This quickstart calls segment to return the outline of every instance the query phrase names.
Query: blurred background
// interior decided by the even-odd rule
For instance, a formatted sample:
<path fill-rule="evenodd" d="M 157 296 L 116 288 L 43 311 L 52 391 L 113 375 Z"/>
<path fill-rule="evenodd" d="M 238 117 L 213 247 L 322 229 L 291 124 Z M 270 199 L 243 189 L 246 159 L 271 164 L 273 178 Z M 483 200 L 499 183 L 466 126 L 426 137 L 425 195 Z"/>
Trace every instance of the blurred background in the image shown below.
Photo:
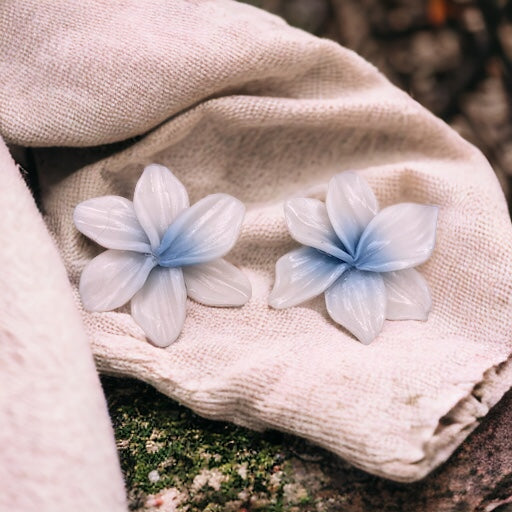
<path fill-rule="evenodd" d="M 435 114 L 443 119 L 468 140 L 481 149 L 493 166 L 510 203 L 512 172 L 512 114 L 511 106 L 512 82 L 512 0 L 245 0 L 251 4 L 279 15 L 293 25 L 321 37 L 330 38 L 355 51 L 372 63 L 394 83 Z"/>

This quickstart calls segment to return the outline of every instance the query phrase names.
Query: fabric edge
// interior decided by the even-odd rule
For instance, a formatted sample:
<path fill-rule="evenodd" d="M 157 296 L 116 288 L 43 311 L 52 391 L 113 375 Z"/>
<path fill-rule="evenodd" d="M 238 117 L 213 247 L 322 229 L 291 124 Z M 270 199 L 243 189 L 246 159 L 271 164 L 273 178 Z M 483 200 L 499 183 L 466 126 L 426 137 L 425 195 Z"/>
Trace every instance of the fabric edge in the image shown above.
<path fill-rule="evenodd" d="M 512 353 L 508 358 L 484 371 L 481 380 L 475 382 L 469 393 L 461 398 L 442 416 L 432 430 L 433 434 L 421 447 L 425 455 L 420 460 L 413 462 L 395 460 L 382 464 L 381 469 L 351 462 L 353 466 L 369 473 L 388 480 L 403 483 L 412 483 L 421 480 L 445 462 L 480 424 L 492 407 L 497 404 L 512 385 Z M 343 454 L 322 442 L 265 422 L 240 422 L 223 414 L 212 414 L 207 407 L 201 407 L 196 393 L 192 391 L 193 385 L 188 391 L 177 385 L 177 380 L 172 380 L 163 372 L 155 372 L 155 368 L 147 369 L 140 353 L 135 366 L 124 360 L 118 365 L 112 365 L 112 359 L 107 352 L 109 343 L 106 339 L 115 339 L 116 344 L 124 341 L 132 344 L 135 340 L 126 335 L 102 334 L 101 340 L 95 339 L 93 343 L 93 351 L 98 370 L 101 374 L 120 377 L 136 378 L 150 385 L 171 399 L 189 408 L 202 417 L 217 421 L 229 421 L 243 427 L 258 431 L 277 430 L 300 437 L 315 445 L 328 450 L 345 461 Z M 180 387 L 182 393 L 175 393 Z"/>
<path fill-rule="evenodd" d="M 398 482 L 405 483 L 417 482 L 428 476 L 431 472 L 444 464 L 470 435 L 476 429 L 480 426 L 488 413 L 501 399 L 512 386 L 512 353 L 507 359 L 487 369 L 482 375 L 482 379 L 474 384 L 470 392 L 462 398 L 444 415 L 440 417 L 431 437 L 423 444 L 424 457 L 414 463 L 406 463 L 395 461 L 389 465 L 390 471 L 373 473 L 379 476 Z M 391 479 L 389 475 L 391 471 L 394 475 Z M 398 476 L 399 471 L 404 477 Z"/>

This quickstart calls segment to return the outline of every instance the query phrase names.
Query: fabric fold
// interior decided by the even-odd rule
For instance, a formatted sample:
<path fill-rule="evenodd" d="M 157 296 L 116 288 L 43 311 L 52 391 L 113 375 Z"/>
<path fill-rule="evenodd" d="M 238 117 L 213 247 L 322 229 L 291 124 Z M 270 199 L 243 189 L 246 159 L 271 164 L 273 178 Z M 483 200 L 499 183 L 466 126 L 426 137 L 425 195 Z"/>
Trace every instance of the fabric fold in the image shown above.
<path fill-rule="evenodd" d="M 110 512 L 126 512 L 123 482 L 106 405 L 89 346 L 62 261 L 30 193 L 4 143 L 0 138 L 0 263 L 2 267 L 0 274 L 0 451 L 0 509 L 33 512 L 87 511 Z"/>

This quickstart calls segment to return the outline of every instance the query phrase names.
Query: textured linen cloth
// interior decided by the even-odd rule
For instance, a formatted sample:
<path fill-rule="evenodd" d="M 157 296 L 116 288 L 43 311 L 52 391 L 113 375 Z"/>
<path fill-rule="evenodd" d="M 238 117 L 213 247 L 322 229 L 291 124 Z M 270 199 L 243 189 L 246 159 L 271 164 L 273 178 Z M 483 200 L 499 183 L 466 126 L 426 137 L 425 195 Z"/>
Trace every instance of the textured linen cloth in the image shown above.
<path fill-rule="evenodd" d="M 512 384 L 512 366 L 509 361 L 512 345 L 512 232 L 505 200 L 492 170 L 481 153 L 391 84 L 375 68 L 350 51 L 287 26 L 281 19 L 253 8 L 225 0 L 196 1 L 32 2 L 4 2 L 0 8 L 0 55 L 9 57 L 0 62 L 0 132 L 12 143 L 36 146 L 94 146 L 141 136 L 122 144 L 94 149 L 38 149 L 36 157 L 43 181 L 43 202 L 46 222 L 57 242 L 80 309 L 77 287 L 82 268 L 102 250 L 73 228 L 72 209 L 84 199 L 111 194 L 130 197 L 144 166 L 153 162 L 167 165 L 187 187 L 192 203 L 212 192 L 228 192 L 247 204 L 242 237 L 227 258 L 246 272 L 254 287 L 252 300 L 242 308 L 216 309 L 188 301 L 187 321 L 178 342 L 163 350 L 150 345 L 126 308 L 106 313 L 81 313 L 99 370 L 142 379 L 202 415 L 260 429 L 275 428 L 308 438 L 369 472 L 400 481 L 418 480 L 447 458 Z M 284 224 L 283 201 L 295 196 L 324 198 L 329 177 L 346 169 L 359 170 L 372 186 L 382 207 L 404 201 L 440 205 L 437 242 L 432 258 L 420 268 L 431 289 L 434 305 L 427 322 L 387 321 L 375 343 L 365 347 L 329 318 L 322 297 L 280 312 L 266 306 L 277 259 L 295 246 Z"/>
<path fill-rule="evenodd" d="M 31 196 L 4 144 L 0 138 L 0 273 L 0 512 L 62 512 L 67 511 L 94 512 L 120 512 L 126 510 L 122 476 L 119 468 L 112 430 L 88 343 L 60 257 Z"/>

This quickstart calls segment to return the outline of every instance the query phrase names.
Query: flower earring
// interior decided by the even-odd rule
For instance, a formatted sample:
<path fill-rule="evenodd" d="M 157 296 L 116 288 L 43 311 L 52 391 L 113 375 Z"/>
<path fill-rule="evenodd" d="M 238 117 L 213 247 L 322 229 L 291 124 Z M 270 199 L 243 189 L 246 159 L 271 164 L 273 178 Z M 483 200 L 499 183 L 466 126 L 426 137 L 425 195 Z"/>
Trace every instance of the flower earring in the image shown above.
<path fill-rule="evenodd" d="M 150 340 L 157 346 L 166 347 L 176 340 L 182 329 L 185 319 L 187 295 L 198 302 L 211 306 L 241 306 L 251 298 L 251 285 L 243 272 L 222 258 L 234 245 L 240 233 L 245 207 L 238 199 L 226 194 L 211 194 L 190 207 L 188 195 L 182 183 L 164 166 L 153 164 L 145 168 L 135 188 L 133 202 L 118 196 L 107 196 L 90 199 L 77 205 L 74 212 L 74 224 L 81 233 L 108 249 L 90 261 L 82 272 L 79 289 L 84 308 L 89 311 L 108 311 L 118 308 L 131 300 L 131 314 Z"/>
<path fill-rule="evenodd" d="M 310 198 L 291 199 L 285 205 L 285 218 L 291 236 L 304 246 L 282 256 L 276 264 L 276 280 L 268 304 L 277 309 L 292 307 L 324 293 L 327 310 L 333 320 L 344 327 L 364 344 L 370 344 L 381 330 L 385 319 L 394 320 L 426 320 L 431 306 L 430 292 L 423 276 L 412 268 L 425 262 L 434 250 L 438 207 L 408 203 L 397 204 L 379 211 L 377 200 L 370 187 L 358 173 L 347 171 L 333 177 L 328 186 L 326 203 Z"/>

